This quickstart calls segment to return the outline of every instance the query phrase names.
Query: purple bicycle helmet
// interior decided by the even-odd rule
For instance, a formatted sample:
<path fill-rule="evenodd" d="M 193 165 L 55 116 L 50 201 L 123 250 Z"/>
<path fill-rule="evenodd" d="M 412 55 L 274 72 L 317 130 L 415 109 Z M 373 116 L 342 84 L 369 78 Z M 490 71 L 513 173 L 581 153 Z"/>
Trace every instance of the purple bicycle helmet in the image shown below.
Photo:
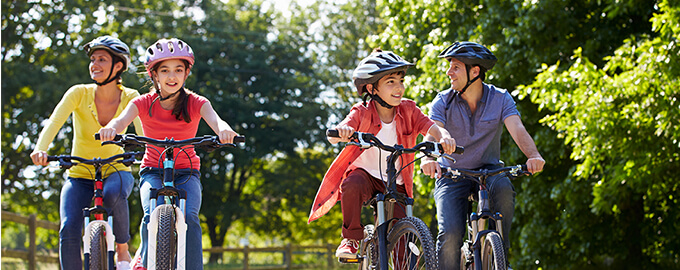
<path fill-rule="evenodd" d="M 146 50 L 146 59 L 144 64 L 149 75 L 152 76 L 151 69 L 158 63 L 165 60 L 174 59 L 186 60 L 189 64 L 189 69 L 194 65 L 194 56 L 192 48 L 185 42 L 177 38 L 165 39 L 165 38 L 157 41 Z"/>

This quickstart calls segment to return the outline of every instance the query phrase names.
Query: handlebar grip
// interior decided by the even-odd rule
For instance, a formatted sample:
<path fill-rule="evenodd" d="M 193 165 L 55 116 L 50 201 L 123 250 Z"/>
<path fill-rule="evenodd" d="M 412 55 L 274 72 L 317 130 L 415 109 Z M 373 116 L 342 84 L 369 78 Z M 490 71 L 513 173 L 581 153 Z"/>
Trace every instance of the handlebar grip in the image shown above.
<path fill-rule="evenodd" d="M 119 134 L 116 134 L 113 140 L 118 141 L 118 140 L 122 140 L 123 136 Z M 96 140 L 100 140 L 100 135 L 101 134 L 98 133 L 94 134 L 95 141 Z"/>
<path fill-rule="evenodd" d="M 49 162 L 54 161 L 58 161 L 59 159 L 59 157 L 58 156 L 54 156 L 48 155 L 47 160 Z"/>
<path fill-rule="evenodd" d="M 244 143 L 245 141 L 245 136 L 237 136 L 233 138 L 233 143 Z"/>
<path fill-rule="evenodd" d="M 339 138 L 340 137 L 339 134 L 338 130 L 332 129 L 328 129 L 326 132 L 326 136 L 329 137 Z"/>
<path fill-rule="evenodd" d="M 464 152 L 464 147 L 460 146 L 456 146 L 456 150 L 453 152 L 456 154 L 463 154 Z"/>

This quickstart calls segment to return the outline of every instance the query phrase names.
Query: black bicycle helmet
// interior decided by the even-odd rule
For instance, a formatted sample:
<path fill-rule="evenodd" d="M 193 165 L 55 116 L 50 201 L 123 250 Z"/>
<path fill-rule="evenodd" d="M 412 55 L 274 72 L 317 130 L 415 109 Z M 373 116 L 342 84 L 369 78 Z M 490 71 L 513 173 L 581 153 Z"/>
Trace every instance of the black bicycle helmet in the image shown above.
<path fill-rule="evenodd" d="M 452 58 L 456 59 L 464 63 L 466 67 L 467 83 L 462 89 L 458 90 L 458 94 L 463 94 L 471 84 L 481 77 L 484 78 L 486 71 L 491 70 L 497 61 L 497 59 L 489 49 L 479 44 L 467 41 L 462 42 L 456 42 L 445 49 L 439 54 L 438 58 L 445 58 L 449 60 Z M 470 80 L 469 73 L 470 67 L 479 66 L 482 71 L 475 77 Z M 447 111 L 454 95 L 451 95 L 447 104 L 446 109 Z"/>
<path fill-rule="evenodd" d="M 497 59 L 493 53 L 484 46 L 473 42 L 464 41 L 462 42 L 457 42 L 451 45 L 441 52 L 438 57 L 447 59 L 454 58 L 468 65 L 473 66 L 479 65 L 486 70 L 491 70 L 497 61 Z"/>
<path fill-rule="evenodd" d="M 114 76 L 112 78 L 110 73 L 108 79 L 101 83 L 94 81 L 99 85 L 103 85 L 115 80 L 119 78 L 122 73 L 127 70 L 130 63 L 130 51 L 128 46 L 123 42 L 119 39 L 111 36 L 101 36 L 96 38 L 90 42 L 84 45 L 83 49 L 85 50 L 88 56 L 91 56 L 94 51 L 98 49 L 103 49 L 109 52 L 113 57 L 112 65 L 111 69 L 113 70 L 113 65 L 117 62 L 117 57 L 122 63 L 123 61 L 124 67 Z"/>

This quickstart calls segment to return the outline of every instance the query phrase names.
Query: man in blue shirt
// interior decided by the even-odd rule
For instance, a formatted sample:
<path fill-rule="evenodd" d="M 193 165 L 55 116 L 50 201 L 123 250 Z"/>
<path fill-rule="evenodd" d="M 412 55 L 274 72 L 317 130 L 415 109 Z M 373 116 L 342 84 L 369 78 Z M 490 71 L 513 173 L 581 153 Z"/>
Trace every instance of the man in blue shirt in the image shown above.
<path fill-rule="evenodd" d="M 530 173 L 541 172 L 545 163 L 533 140 L 524 127 L 512 96 L 505 90 L 483 82 L 486 72 L 495 65 L 497 58 L 485 47 L 473 42 L 457 42 L 444 50 L 438 57 L 446 59 L 450 64 L 446 73 L 451 81 L 451 89 L 439 93 L 434 99 L 429 117 L 438 125 L 445 128 L 458 144 L 465 147 L 465 154 L 457 157 L 455 164 L 446 159 L 426 159 L 421 165 L 423 173 L 437 180 L 434 194 L 439 230 L 437 238 L 437 246 L 441 269 L 460 269 L 460 250 L 466 230 L 466 220 L 469 194 L 476 191 L 473 181 L 466 180 L 455 182 L 449 178 L 441 178 L 441 166 L 465 169 L 499 168 L 504 165 L 500 158 L 500 139 L 504 125 L 520 149 L 528 159 L 526 163 Z M 506 252 L 509 245 L 509 234 L 514 211 L 515 190 L 508 177 L 489 177 L 487 182 L 492 210 L 500 212 L 503 216 L 502 227 Z"/>

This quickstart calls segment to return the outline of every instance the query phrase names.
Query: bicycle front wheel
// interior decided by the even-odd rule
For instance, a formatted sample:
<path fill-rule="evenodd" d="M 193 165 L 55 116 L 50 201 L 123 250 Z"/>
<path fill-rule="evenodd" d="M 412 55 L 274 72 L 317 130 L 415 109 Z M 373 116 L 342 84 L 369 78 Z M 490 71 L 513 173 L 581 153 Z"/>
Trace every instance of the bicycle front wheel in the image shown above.
<path fill-rule="evenodd" d="M 106 230 L 104 225 L 100 223 L 93 223 L 90 233 L 91 239 L 90 244 L 90 253 L 89 270 L 107 270 L 107 253 Z"/>
<path fill-rule="evenodd" d="M 483 246 L 482 247 L 482 270 L 506 270 L 506 259 L 502 240 L 500 236 L 497 232 L 491 232 L 486 234 Z"/>
<path fill-rule="evenodd" d="M 170 204 L 164 204 L 159 206 L 158 226 L 157 239 L 156 262 L 156 269 L 161 270 L 171 270 L 175 268 L 176 253 L 176 243 L 177 235 L 175 225 L 176 220 L 174 206 Z"/>
<path fill-rule="evenodd" d="M 387 249 L 389 256 L 389 269 L 407 270 L 422 269 L 433 270 L 438 269 L 438 264 L 436 254 L 434 241 L 427 226 L 420 219 L 413 217 L 406 217 L 397 221 L 389 233 L 387 238 L 388 240 Z"/>

